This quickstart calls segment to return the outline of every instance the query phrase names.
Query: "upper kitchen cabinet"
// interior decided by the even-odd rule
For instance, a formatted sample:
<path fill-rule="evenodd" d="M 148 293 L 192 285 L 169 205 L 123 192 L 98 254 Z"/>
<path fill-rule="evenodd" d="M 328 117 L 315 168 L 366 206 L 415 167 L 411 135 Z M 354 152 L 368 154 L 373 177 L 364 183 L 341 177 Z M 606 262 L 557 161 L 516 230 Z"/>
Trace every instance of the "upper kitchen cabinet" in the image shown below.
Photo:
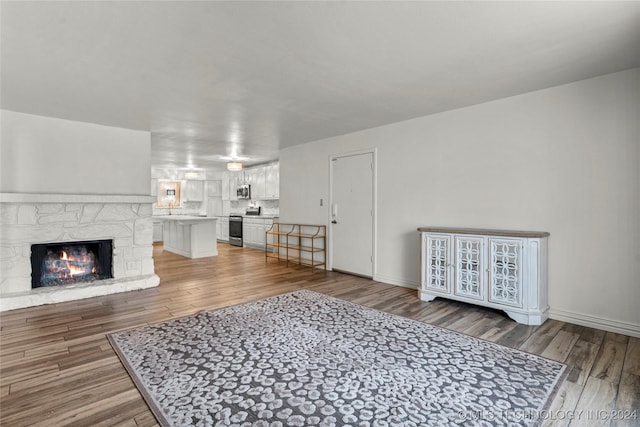
<path fill-rule="evenodd" d="M 279 163 L 273 163 L 265 166 L 265 198 L 270 199 L 275 199 L 279 198 Z"/>
<path fill-rule="evenodd" d="M 265 199 L 265 171 L 263 166 L 259 166 L 253 168 L 247 169 L 245 175 L 245 182 L 251 186 L 251 199 Z"/>
<path fill-rule="evenodd" d="M 228 184 L 228 188 L 229 200 L 233 201 L 238 200 L 237 195 L 237 189 L 238 185 L 243 183 L 242 174 L 237 172 L 228 172 L 227 174 L 229 182 Z"/>
<path fill-rule="evenodd" d="M 251 199 L 257 200 L 266 199 L 279 199 L 279 162 L 246 168 L 240 172 L 224 172 L 221 183 L 221 190 L 222 200 L 238 200 L 237 195 L 237 189 L 239 185 L 248 184 L 251 186 Z"/>
<path fill-rule="evenodd" d="M 218 180 L 214 181 L 211 180 L 207 181 L 207 196 L 210 197 L 220 197 L 222 194 L 222 185 L 221 181 Z"/>
<path fill-rule="evenodd" d="M 259 200 L 264 199 L 275 199 L 279 198 L 279 162 L 258 166 L 245 169 L 244 175 L 245 179 L 245 183 L 251 185 L 251 199 Z"/>
<path fill-rule="evenodd" d="M 184 201 L 191 201 L 189 202 L 198 201 L 204 201 L 204 181 L 187 180 L 185 186 L 183 195 L 184 197 Z"/>
<path fill-rule="evenodd" d="M 223 201 L 227 201 L 230 200 L 230 176 L 228 172 L 224 172 L 222 177 L 221 186 L 221 197 Z"/>

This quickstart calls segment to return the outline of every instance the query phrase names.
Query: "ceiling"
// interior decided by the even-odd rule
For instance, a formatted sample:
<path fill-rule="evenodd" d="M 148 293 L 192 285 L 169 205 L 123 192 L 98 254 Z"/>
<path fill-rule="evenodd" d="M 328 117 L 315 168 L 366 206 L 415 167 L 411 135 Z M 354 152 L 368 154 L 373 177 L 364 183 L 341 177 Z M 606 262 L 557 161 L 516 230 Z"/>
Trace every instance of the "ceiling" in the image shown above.
<path fill-rule="evenodd" d="M 150 131 L 152 144 L 152 164 L 156 167 L 189 167 L 220 168 L 233 157 L 250 164 L 276 159 L 281 148 L 466 106 L 640 66 L 640 2 L 591 1 L 585 2 L 402 2 L 275 2 L 143 1 L 139 2 L 93 1 L 1 2 L 1 108 L 20 112 Z"/>

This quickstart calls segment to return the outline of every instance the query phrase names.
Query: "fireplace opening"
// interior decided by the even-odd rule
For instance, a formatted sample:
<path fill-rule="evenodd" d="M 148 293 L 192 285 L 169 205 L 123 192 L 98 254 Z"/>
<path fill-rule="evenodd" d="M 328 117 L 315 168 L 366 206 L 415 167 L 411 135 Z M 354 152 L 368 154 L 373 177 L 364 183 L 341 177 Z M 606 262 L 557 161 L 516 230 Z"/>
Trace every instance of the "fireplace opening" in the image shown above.
<path fill-rule="evenodd" d="M 31 248 L 32 283 L 32 288 L 56 286 L 112 278 L 112 240 L 97 240 L 93 241 L 70 242 L 60 243 L 34 244 Z"/>

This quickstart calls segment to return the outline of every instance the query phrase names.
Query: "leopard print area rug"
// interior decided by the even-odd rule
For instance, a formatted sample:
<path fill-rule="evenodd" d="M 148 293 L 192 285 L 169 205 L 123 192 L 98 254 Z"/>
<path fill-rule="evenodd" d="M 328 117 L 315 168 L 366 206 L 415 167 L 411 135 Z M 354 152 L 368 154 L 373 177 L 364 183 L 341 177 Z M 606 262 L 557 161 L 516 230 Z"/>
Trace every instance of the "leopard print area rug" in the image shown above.
<path fill-rule="evenodd" d="M 166 426 L 435 426 L 453 425 L 490 426 L 538 425 L 567 371 L 564 364 L 424 323 L 368 308 L 311 291 L 302 290 L 240 305 L 214 310 L 109 335 L 109 340 L 161 425 Z"/>

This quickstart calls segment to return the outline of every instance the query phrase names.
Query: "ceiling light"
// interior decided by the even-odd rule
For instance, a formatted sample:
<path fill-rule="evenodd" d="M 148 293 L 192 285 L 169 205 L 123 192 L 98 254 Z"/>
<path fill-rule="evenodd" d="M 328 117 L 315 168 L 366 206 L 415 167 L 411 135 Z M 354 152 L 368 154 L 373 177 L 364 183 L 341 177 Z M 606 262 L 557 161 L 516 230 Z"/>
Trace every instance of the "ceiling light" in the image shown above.
<path fill-rule="evenodd" d="M 228 162 L 227 165 L 227 170 L 232 171 L 238 171 L 242 170 L 243 166 L 241 162 Z"/>
<path fill-rule="evenodd" d="M 188 171 L 190 172 L 185 172 L 184 177 L 188 180 L 194 180 L 198 178 L 199 176 L 199 174 L 197 172 L 193 171 Z"/>

